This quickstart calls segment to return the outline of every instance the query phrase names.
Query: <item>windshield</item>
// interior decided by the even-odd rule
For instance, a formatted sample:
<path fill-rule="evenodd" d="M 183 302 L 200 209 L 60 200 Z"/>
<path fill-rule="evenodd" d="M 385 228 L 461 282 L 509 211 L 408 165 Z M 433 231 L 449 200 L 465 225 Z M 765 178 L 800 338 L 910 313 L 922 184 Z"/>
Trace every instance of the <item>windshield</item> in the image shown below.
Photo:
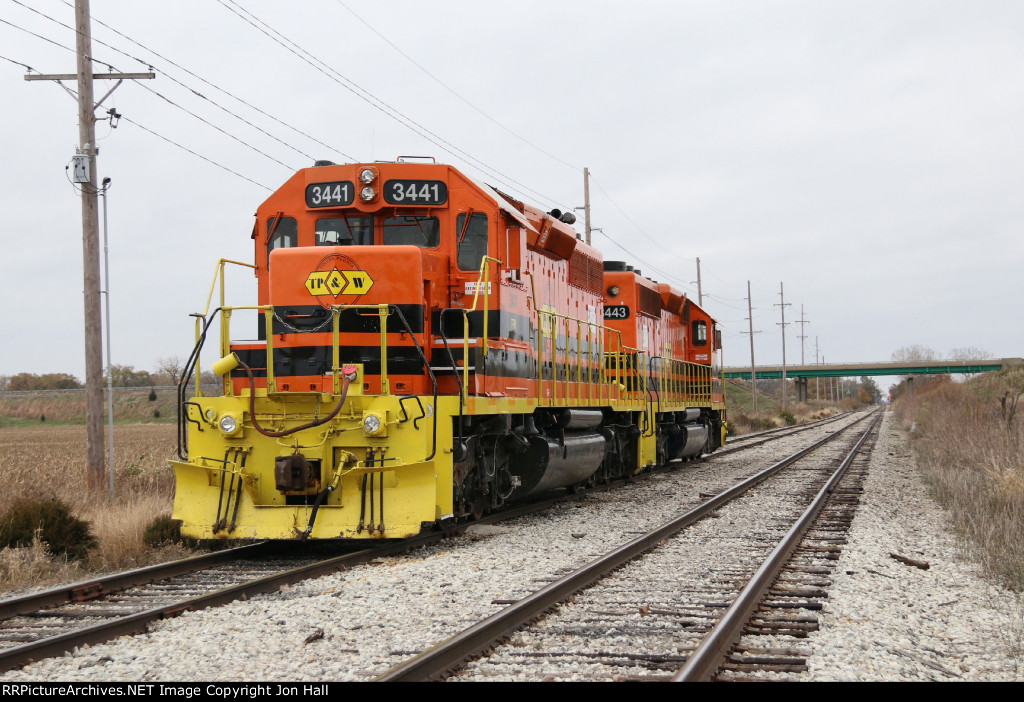
<path fill-rule="evenodd" d="M 316 223 L 315 242 L 316 246 L 351 245 L 369 245 L 373 244 L 372 227 L 372 219 L 368 216 L 348 216 L 344 217 L 319 219 Z"/>
<path fill-rule="evenodd" d="M 439 246 L 439 221 L 437 217 L 411 215 L 386 217 L 383 222 L 383 245 L 410 245 L 425 248 L 433 248 Z"/>

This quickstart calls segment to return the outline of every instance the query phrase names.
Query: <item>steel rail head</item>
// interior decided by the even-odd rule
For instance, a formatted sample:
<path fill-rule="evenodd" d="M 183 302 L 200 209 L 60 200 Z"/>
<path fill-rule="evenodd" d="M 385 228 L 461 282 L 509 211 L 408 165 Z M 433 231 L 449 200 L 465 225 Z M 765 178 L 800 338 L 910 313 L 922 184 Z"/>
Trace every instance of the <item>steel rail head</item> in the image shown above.
<path fill-rule="evenodd" d="M 721 666 L 732 647 L 739 638 L 747 621 L 771 584 L 821 510 L 869 436 L 879 424 L 882 414 L 876 411 L 874 419 L 810 504 L 775 548 L 758 569 L 706 638 L 688 658 L 686 663 L 672 678 L 672 682 L 690 682 L 709 681 Z"/>
<path fill-rule="evenodd" d="M 190 572 L 206 569 L 231 560 L 254 556 L 266 547 L 266 541 L 242 546 L 165 563 L 153 565 L 69 584 L 50 589 L 0 601 L 0 620 L 36 611 L 42 608 L 72 602 L 84 601 L 132 587 Z"/>
<path fill-rule="evenodd" d="M 375 678 L 374 682 L 411 682 L 437 679 L 484 650 L 571 595 L 589 586 L 609 572 L 656 546 L 660 542 L 719 508 L 723 504 L 762 482 L 784 468 L 840 435 L 847 429 L 863 421 L 867 417 L 862 417 L 843 428 L 788 457 L 659 527 L 626 543 L 501 611 L 396 666 Z"/>
<path fill-rule="evenodd" d="M 48 657 L 69 651 L 78 646 L 103 642 L 121 635 L 144 632 L 150 622 L 174 616 L 186 611 L 192 611 L 233 601 L 244 597 L 277 591 L 281 586 L 293 584 L 309 578 L 327 574 L 383 556 L 435 542 L 447 537 L 445 533 L 432 533 L 405 540 L 392 542 L 378 548 L 370 548 L 281 572 L 191 598 L 175 604 L 161 606 L 75 631 L 29 643 L 0 650 L 0 673 Z"/>

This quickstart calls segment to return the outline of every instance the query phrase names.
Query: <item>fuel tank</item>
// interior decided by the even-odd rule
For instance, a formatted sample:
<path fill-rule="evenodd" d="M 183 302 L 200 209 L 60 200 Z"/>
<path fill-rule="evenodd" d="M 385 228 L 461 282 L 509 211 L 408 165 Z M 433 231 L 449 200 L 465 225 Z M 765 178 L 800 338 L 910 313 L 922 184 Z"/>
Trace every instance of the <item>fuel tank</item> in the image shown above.
<path fill-rule="evenodd" d="M 667 451 L 669 460 L 692 457 L 699 454 L 706 444 L 709 433 L 706 425 L 693 423 L 689 424 L 678 425 L 678 431 L 674 431 L 669 437 Z"/>
<path fill-rule="evenodd" d="M 605 454 L 605 437 L 594 433 L 565 434 L 564 440 L 540 436 L 529 437 L 529 448 L 522 453 L 515 455 L 510 462 L 509 471 L 519 477 L 520 484 L 513 493 L 514 497 L 536 494 L 585 480 L 595 473 L 600 466 Z"/>

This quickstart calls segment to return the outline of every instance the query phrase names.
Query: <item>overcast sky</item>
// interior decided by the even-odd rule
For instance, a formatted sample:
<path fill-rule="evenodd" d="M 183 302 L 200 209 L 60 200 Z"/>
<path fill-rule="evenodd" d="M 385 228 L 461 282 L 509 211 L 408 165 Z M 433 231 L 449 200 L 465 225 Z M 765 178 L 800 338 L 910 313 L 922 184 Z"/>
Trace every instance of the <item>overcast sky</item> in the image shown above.
<path fill-rule="evenodd" d="M 813 363 L 815 340 L 826 361 L 886 361 L 898 347 L 921 343 L 944 356 L 956 347 L 978 347 L 997 357 L 1024 356 L 1024 138 L 1024 3 L 1012 1 L 868 0 L 560 2 L 244 1 L 245 14 L 230 0 L 181 0 L 171 3 L 92 0 L 94 57 L 121 72 L 155 69 L 156 80 L 125 83 L 104 104 L 125 115 L 117 128 L 98 123 L 100 177 L 112 178 L 109 205 L 113 361 L 152 371 L 159 357 L 189 355 L 194 333 L 189 313 L 202 310 L 217 258 L 252 260 L 252 215 L 271 190 L 317 157 L 346 162 L 429 154 L 540 207 L 568 209 L 583 204 L 583 166 L 591 169 L 594 242 L 609 260 L 627 260 L 661 282 L 671 282 L 696 297 L 696 258 L 700 257 L 706 308 L 724 324 L 727 366 L 749 364 L 745 281 L 751 280 L 757 363 L 780 363 L 779 284 L 784 282 L 787 323 L 806 315 L 806 360 Z M 0 258 L 5 333 L 0 338 L 0 374 L 68 372 L 84 378 L 80 202 L 65 170 L 78 141 L 76 103 L 55 83 L 24 81 L 25 63 L 39 73 L 74 73 L 74 32 L 37 13 L 73 27 L 73 5 L 61 0 L 0 0 L 0 124 L 4 145 L 0 187 L 6 251 Z M 231 279 L 235 305 L 254 302 L 254 283 L 244 273 Z M 800 361 L 800 325 L 786 327 L 787 361 Z"/>

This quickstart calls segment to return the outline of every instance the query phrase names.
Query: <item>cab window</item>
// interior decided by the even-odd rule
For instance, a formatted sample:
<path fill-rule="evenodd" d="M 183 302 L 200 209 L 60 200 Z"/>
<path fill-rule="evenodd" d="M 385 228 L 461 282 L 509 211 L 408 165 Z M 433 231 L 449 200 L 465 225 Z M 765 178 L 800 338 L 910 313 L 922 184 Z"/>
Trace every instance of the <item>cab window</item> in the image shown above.
<path fill-rule="evenodd" d="M 371 216 L 347 216 L 336 218 L 326 218 L 317 220 L 315 230 L 315 245 L 320 246 L 355 245 L 372 245 L 373 241 Z"/>
<path fill-rule="evenodd" d="M 267 222 L 267 231 L 268 237 L 267 246 L 268 268 L 270 253 L 275 249 L 279 248 L 294 247 L 298 245 L 297 224 L 297 220 L 292 217 L 271 217 Z"/>
<path fill-rule="evenodd" d="M 694 346 L 704 346 L 707 342 L 707 322 L 698 320 L 692 323 L 692 342 Z"/>
<path fill-rule="evenodd" d="M 461 270 L 479 270 L 483 256 L 488 254 L 488 226 L 487 215 L 483 213 L 470 213 L 467 223 L 467 213 L 458 214 L 456 222 L 457 250 L 457 267 Z"/>
<path fill-rule="evenodd" d="M 382 241 L 384 245 L 410 245 L 422 248 L 433 248 L 439 245 L 439 221 L 437 217 L 412 215 L 385 217 L 382 227 Z"/>

